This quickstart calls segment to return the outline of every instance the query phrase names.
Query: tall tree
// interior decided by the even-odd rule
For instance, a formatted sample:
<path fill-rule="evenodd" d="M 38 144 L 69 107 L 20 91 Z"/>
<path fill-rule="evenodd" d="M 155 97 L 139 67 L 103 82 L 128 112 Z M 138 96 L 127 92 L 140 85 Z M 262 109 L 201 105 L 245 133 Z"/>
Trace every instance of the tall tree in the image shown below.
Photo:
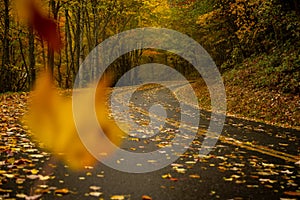
<path fill-rule="evenodd" d="M 54 1 L 56 0 L 50 0 L 49 3 L 51 12 L 56 23 L 58 20 L 58 14 L 61 7 L 61 3 L 60 0 Z M 54 54 L 54 50 L 48 42 L 48 67 L 49 71 L 53 77 L 54 68 L 55 62 L 54 64 L 55 59 Z"/>
<path fill-rule="evenodd" d="M 34 82 L 35 84 L 36 76 L 35 59 L 35 50 L 34 33 L 32 27 L 29 27 L 29 53 L 28 51 L 29 57 L 29 62 L 30 76 L 29 85 L 30 89 L 33 88 Z"/>
<path fill-rule="evenodd" d="M 12 80 L 11 79 L 10 62 L 10 37 L 9 33 L 10 29 L 10 20 L 9 11 L 10 1 L 8 0 L 4 0 L 4 26 L 3 45 L 2 65 L 1 71 L 1 75 L 0 84 L 1 82 L 0 88 L 0 92 L 8 91 L 12 90 L 11 83 Z"/>

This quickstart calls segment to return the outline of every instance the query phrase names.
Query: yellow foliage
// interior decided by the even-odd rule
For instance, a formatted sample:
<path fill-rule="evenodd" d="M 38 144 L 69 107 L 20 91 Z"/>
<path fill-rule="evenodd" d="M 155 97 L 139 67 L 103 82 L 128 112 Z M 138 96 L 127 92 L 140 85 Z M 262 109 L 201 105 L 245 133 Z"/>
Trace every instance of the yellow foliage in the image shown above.
<path fill-rule="evenodd" d="M 251 32 L 255 29 L 256 20 L 254 14 L 257 9 L 261 4 L 264 0 L 236 0 L 233 2 L 229 3 L 230 7 L 229 12 L 237 18 L 234 21 L 235 25 L 239 28 L 238 29 L 235 33 L 239 40 L 241 41 L 247 38 Z"/>
<path fill-rule="evenodd" d="M 32 136 L 41 143 L 44 147 L 52 152 L 56 156 L 68 164 L 70 168 L 76 170 L 81 169 L 85 166 L 90 166 L 95 164 L 96 160 L 86 148 L 83 144 L 76 130 L 72 110 L 72 99 L 59 95 L 57 89 L 53 86 L 51 78 L 48 74 L 43 74 L 37 81 L 35 90 L 31 96 L 29 108 L 29 112 L 25 115 L 24 120 L 32 132 Z M 112 121 L 108 119 L 108 110 L 105 104 L 106 99 L 105 92 L 106 90 L 104 84 L 100 84 L 97 89 L 96 100 L 96 106 L 98 119 L 102 129 L 106 131 L 105 133 L 112 142 L 116 145 L 120 145 L 123 132 Z M 79 122 L 79 126 L 84 126 L 88 119 L 88 117 L 84 115 L 84 111 L 82 110 L 83 117 Z M 101 140 L 96 142 L 101 146 Z M 96 140 L 93 138 L 89 138 L 89 140 Z M 108 152 L 113 150 L 107 149 Z M 89 135 L 87 132 L 87 138 Z"/>
<path fill-rule="evenodd" d="M 219 11 L 218 10 L 214 10 L 212 11 L 199 16 L 198 19 L 196 23 L 200 25 L 205 25 L 215 18 L 216 16 Z"/>

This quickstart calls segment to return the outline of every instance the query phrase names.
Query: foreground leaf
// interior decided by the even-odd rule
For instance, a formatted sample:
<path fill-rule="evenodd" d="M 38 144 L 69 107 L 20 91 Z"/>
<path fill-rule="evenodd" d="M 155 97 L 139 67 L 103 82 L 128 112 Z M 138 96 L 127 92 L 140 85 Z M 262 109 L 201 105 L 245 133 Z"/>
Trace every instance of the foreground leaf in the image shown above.
<path fill-rule="evenodd" d="M 75 125 L 73 116 L 72 103 L 71 98 L 63 97 L 58 94 L 58 92 L 53 85 L 50 76 L 47 74 L 43 74 L 37 81 L 35 90 L 32 95 L 29 113 L 24 118 L 24 120 L 32 132 L 34 138 L 41 142 L 43 146 L 54 153 L 54 155 L 66 162 L 72 169 L 84 169 L 85 166 L 92 166 L 96 161 L 96 160 L 85 147 L 80 139 L 76 130 L 76 126 L 83 126 L 87 131 L 86 136 L 93 144 L 102 145 L 101 141 L 93 141 L 96 139 L 88 136 L 95 134 L 89 132 L 94 130 L 91 130 L 88 124 L 89 116 L 85 116 L 85 109 L 82 110 L 82 118 L 79 123 Z M 121 136 L 123 133 L 115 124 L 108 120 L 107 116 L 108 116 L 105 104 L 106 99 L 104 96 L 105 91 L 104 87 L 99 86 L 97 95 L 102 96 L 97 99 L 98 107 L 96 103 L 97 113 L 99 115 L 101 127 L 106 131 L 105 133 L 112 142 L 117 145 L 121 143 Z M 85 106 L 85 98 L 81 101 Z M 113 150 L 107 149 L 108 152 Z"/>

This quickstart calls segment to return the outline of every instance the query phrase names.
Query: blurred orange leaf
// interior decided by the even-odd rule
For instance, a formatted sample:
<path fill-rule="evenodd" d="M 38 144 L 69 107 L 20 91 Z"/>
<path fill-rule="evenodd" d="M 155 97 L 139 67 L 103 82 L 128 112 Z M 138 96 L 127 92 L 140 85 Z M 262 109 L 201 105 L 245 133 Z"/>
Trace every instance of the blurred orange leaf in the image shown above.
<path fill-rule="evenodd" d="M 29 15 L 29 23 L 40 36 L 41 37 L 49 43 L 49 45 L 53 50 L 58 51 L 60 50 L 62 46 L 61 37 L 59 33 L 58 25 L 55 21 L 55 20 L 48 17 L 44 15 L 39 7 L 35 4 L 34 0 L 29 0 L 28 3 L 27 7 Z"/>
<path fill-rule="evenodd" d="M 72 103 L 72 99 L 59 95 L 57 90 L 53 85 L 49 74 L 43 74 L 37 81 L 35 90 L 32 94 L 30 101 L 29 112 L 25 115 L 24 120 L 32 132 L 32 136 L 44 145 L 44 147 L 52 152 L 64 161 L 73 169 L 82 169 L 86 166 L 90 166 L 94 164 L 96 160 L 85 147 L 77 133 L 73 116 Z M 96 108 L 100 117 L 99 122 L 105 131 L 106 136 L 116 145 L 119 145 L 121 141 L 123 132 L 112 121 L 108 119 L 108 115 L 105 103 L 106 98 L 102 97 L 97 99 Z M 82 118 L 77 125 L 86 127 L 86 136 L 91 142 L 93 144 L 101 145 L 109 152 L 113 151 L 100 142 L 102 141 L 96 141 L 91 132 L 92 130 L 87 127 L 89 116 L 85 116 L 85 108 L 79 113 Z M 105 96 L 105 91 L 104 87 L 100 86 L 97 91 L 97 95 L 101 96 Z M 85 104 L 87 99 L 82 99 L 83 106 Z"/>

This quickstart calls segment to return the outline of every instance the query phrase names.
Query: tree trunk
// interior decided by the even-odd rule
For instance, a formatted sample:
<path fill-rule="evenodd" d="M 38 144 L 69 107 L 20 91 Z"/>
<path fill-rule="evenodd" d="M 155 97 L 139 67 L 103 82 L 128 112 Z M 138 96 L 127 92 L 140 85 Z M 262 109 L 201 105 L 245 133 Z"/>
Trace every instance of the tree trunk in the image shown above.
<path fill-rule="evenodd" d="M 48 43 L 48 69 L 52 77 L 53 77 L 54 73 L 54 51 L 50 46 Z M 50 0 L 49 5 L 50 3 L 51 8 L 52 16 L 53 14 L 53 18 L 57 23 L 58 18 L 58 14 L 60 7 L 60 1 Z"/>
<path fill-rule="evenodd" d="M 48 63 L 47 70 L 50 74 L 52 78 L 53 77 L 54 65 L 54 51 L 50 46 L 48 43 Z"/>
<path fill-rule="evenodd" d="M 26 56 L 24 55 L 23 48 L 24 50 L 23 46 L 22 39 L 20 35 L 20 31 L 21 32 L 20 30 L 18 39 L 19 41 L 20 52 L 23 62 L 22 66 L 25 68 L 25 74 L 26 72 L 25 78 L 26 76 L 26 81 L 28 84 L 29 86 L 30 84 L 30 74 L 27 64 L 26 60 Z"/>
<path fill-rule="evenodd" d="M 65 69 L 66 70 L 65 73 L 66 73 L 65 78 L 65 88 L 70 88 L 69 81 L 70 74 L 69 61 L 69 49 L 68 47 L 69 43 L 68 41 L 72 39 L 70 38 L 69 37 L 69 30 L 70 32 L 69 28 L 68 9 L 66 9 L 65 12 L 65 20 L 66 18 L 65 25 L 65 60 L 66 58 L 65 65 L 66 66 Z"/>
<path fill-rule="evenodd" d="M 32 89 L 34 85 L 36 78 L 35 60 L 35 55 L 34 38 L 34 33 L 32 28 L 30 26 L 29 31 L 29 66 L 30 72 L 29 85 L 30 89 Z"/>
<path fill-rule="evenodd" d="M 73 44 L 71 32 L 70 21 L 68 9 L 65 12 L 65 16 L 66 20 L 65 25 L 66 23 L 66 45 L 68 46 L 68 50 L 70 53 L 70 60 L 67 58 L 70 64 L 69 65 L 67 61 L 67 63 L 68 65 L 66 69 L 66 88 L 70 88 L 72 85 L 73 80 L 72 78 L 74 67 L 75 59 L 74 57 Z"/>
<path fill-rule="evenodd" d="M 4 0 L 4 27 L 3 46 L 3 50 L 2 65 L 1 72 L 0 77 L 1 75 L 0 84 L 1 82 L 0 88 L 0 92 L 12 91 L 11 75 L 11 71 L 9 66 L 10 62 L 10 44 L 9 31 L 10 27 L 9 10 L 9 0 Z"/>
<path fill-rule="evenodd" d="M 75 82 L 76 76 L 78 72 L 80 64 L 80 60 L 81 44 L 81 8 L 77 8 L 76 11 L 76 24 L 75 41 L 75 62 L 73 70 L 73 83 Z"/>
<path fill-rule="evenodd" d="M 294 4 L 294 7 L 297 15 L 300 15 L 299 3 L 298 0 L 293 0 Z"/>

